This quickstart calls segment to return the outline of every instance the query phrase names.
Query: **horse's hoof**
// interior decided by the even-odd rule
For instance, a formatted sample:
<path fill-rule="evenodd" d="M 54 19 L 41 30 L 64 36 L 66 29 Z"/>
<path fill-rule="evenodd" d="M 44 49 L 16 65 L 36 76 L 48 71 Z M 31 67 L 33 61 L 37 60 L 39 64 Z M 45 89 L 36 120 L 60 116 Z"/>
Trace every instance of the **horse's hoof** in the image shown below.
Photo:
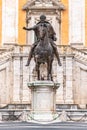
<path fill-rule="evenodd" d="M 63 66 L 61 65 L 63 64 L 59 63 L 58 62 L 59 66 Z"/>
<path fill-rule="evenodd" d="M 29 64 L 24 65 L 27 66 L 29 66 Z"/>

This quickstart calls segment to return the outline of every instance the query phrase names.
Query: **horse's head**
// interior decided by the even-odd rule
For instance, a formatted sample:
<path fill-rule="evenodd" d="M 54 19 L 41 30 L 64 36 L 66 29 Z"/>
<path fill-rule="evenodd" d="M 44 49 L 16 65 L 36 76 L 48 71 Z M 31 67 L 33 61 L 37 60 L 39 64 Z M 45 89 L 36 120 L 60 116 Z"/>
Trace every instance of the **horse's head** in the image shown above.
<path fill-rule="evenodd" d="M 40 24 L 42 25 L 39 25 L 38 29 L 38 33 L 39 39 L 43 40 L 45 37 L 47 33 L 47 28 L 45 24 Z"/>

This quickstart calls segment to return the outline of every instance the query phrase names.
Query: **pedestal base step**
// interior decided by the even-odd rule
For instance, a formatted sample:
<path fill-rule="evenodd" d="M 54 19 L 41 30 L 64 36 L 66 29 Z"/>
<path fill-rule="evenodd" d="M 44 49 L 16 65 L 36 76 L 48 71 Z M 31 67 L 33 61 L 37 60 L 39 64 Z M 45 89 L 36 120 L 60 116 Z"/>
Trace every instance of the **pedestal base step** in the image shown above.
<path fill-rule="evenodd" d="M 57 119 L 58 118 L 58 114 L 57 113 L 49 112 L 30 112 L 30 114 L 28 115 L 32 120 L 41 122 L 43 121 L 47 122 L 45 121 L 52 121 Z"/>

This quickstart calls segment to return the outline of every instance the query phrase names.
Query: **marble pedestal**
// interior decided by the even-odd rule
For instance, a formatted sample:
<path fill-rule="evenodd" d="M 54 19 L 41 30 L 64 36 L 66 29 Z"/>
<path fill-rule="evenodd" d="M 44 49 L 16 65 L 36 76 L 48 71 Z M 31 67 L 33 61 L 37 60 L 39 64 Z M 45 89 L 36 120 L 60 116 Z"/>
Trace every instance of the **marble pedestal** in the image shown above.
<path fill-rule="evenodd" d="M 31 89 L 32 97 L 31 103 L 32 101 L 31 107 L 31 111 L 30 116 L 31 114 L 32 119 L 36 120 L 45 121 L 53 120 L 55 118 L 56 108 L 56 90 L 59 86 L 59 83 L 55 83 L 51 81 L 47 81 L 43 80 L 44 81 L 37 81 L 29 82 L 28 85 L 28 87 Z"/>

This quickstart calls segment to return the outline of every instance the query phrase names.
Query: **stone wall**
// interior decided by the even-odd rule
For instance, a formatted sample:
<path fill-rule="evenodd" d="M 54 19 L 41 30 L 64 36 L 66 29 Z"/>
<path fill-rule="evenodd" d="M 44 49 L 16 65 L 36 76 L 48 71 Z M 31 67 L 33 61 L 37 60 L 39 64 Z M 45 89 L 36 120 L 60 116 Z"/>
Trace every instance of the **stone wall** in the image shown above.
<path fill-rule="evenodd" d="M 74 89 L 73 87 L 74 93 L 73 92 L 74 96 L 74 102 L 75 104 L 79 104 L 79 107 L 84 108 L 86 108 L 87 100 L 87 93 L 86 95 L 87 89 L 87 66 L 83 64 L 78 62 L 77 60 L 74 65 L 74 72 L 73 77 L 74 81 L 73 85 Z"/>
<path fill-rule="evenodd" d="M 36 80 L 35 65 L 34 59 L 32 59 L 29 67 L 26 67 L 25 65 L 27 61 L 27 59 L 30 47 L 29 45 L 25 46 L 21 46 L 15 45 L 17 46 L 9 47 L 5 47 L 5 49 L 3 50 L 1 50 L 0 61 L 0 90 L 1 88 L 0 95 L 0 107 L 6 106 L 8 104 L 30 104 L 31 102 L 31 92 L 28 88 L 27 85 L 28 81 Z M 79 54 L 79 52 L 77 57 L 77 51 L 68 46 L 58 46 L 58 50 L 60 54 L 60 58 L 62 63 L 62 67 L 58 66 L 56 58 L 55 59 L 53 63 L 53 66 L 52 73 L 54 81 L 56 82 L 56 81 L 60 83 L 60 86 L 58 90 L 57 89 L 56 102 L 58 104 L 78 104 L 80 108 L 81 107 L 86 107 L 87 102 L 86 98 L 87 96 L 86 92 L 87 88 L 86 89 L 87 82 L 87 78 L 86 80 L 87 74 L 87 69 L 86 60 L 82 61 L 83 59 L 81 58 L 86 56 L 83 56 L 83 53 Z"/>

